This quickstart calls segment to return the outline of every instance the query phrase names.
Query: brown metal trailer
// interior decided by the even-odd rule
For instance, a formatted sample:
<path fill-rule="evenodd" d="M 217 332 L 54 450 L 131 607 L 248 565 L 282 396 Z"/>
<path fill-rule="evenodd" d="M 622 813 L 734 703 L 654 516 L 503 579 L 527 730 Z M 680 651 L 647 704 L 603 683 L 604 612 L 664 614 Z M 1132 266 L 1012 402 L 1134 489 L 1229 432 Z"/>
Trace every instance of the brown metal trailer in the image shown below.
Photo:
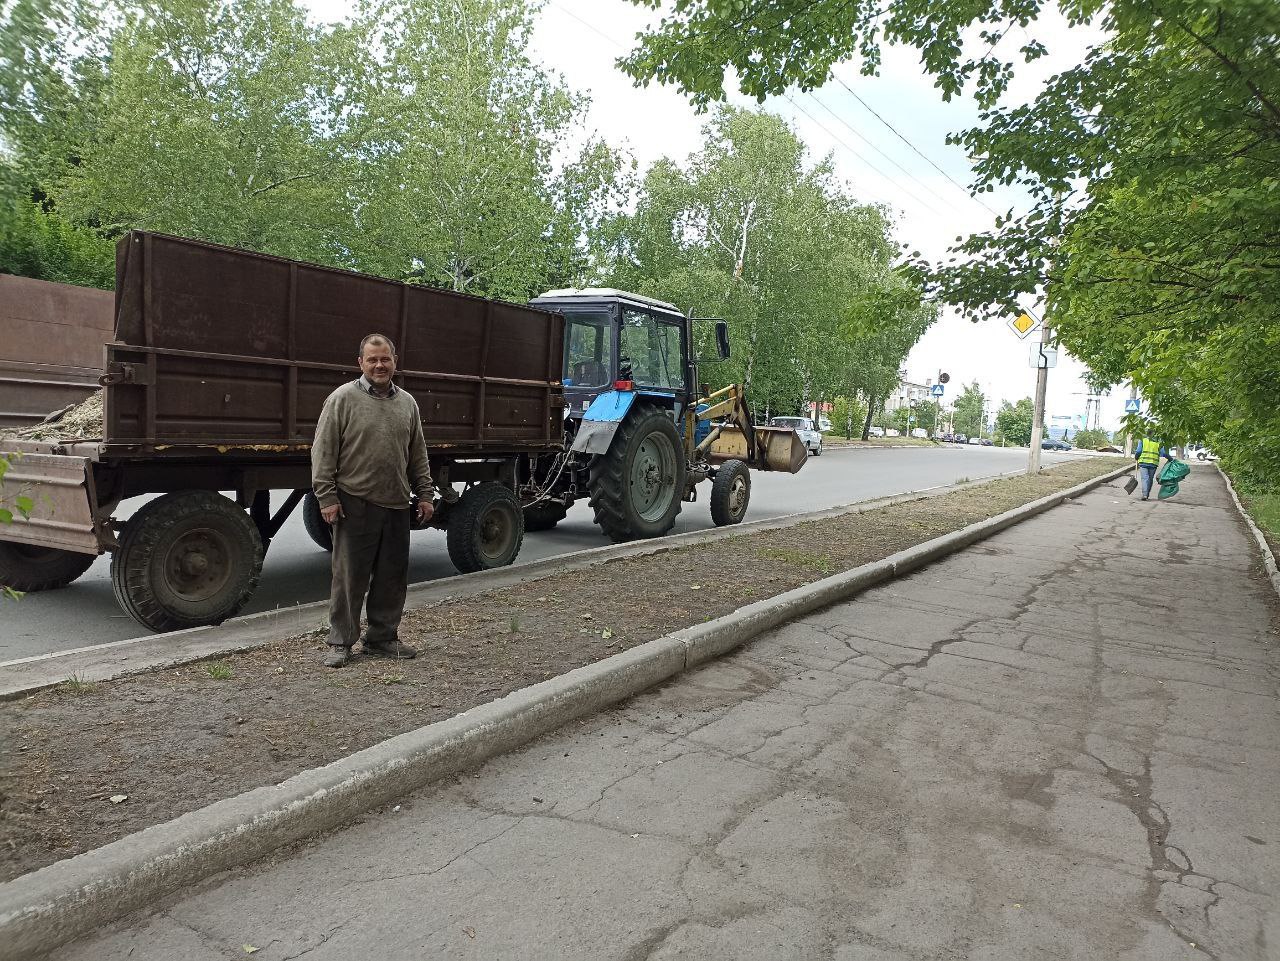
<path fill-rule="evenodd" d="M 81 402 L 97 389 L 101 369 L 103 344 L 112 338 L 114 316 L 112 292 L 0 274 L 0 431 L 36 424 L 52 411 Z"/>
<path fill-rule="evenodd" d="M 516 557 L 524 531 L 517 489 L 530 457 L 564 451 L 562 364 L 564 321 L 557 313 L 152 233 L 132 232 L 118 244 L 114 331 L 97 372 L 104 388 L 103 436 L 43 442 L 0 441 L 0 450 L 18 453 L 0 497 L 26 490 L 36 496 L 31 517 L 0 528 L 0 581 L 20 589 L 43 589 L 71 582 L 103 551 L 113 551 L 112 581 L 123 608 L 156 631 L 218 622 L 237 613 L 252 595 L 269 541 L 310 489 L 310 444 L 323 401 L 332 390 L 358 376 L 355 360 L 360 337 L 377 330 L 395 340 L 398 356 L 397 384 L 416 396 L 440 496 L 432 525 L 448 530 L 450 556 L 462 571 L 505 565 Z M 120 526 L 110 516 L 122 497 L 161 493 Z M 304 513 L 311 535 L 322 542 L 326 531 Z M 293 491 L 273 512 L 271 490 Z"/>

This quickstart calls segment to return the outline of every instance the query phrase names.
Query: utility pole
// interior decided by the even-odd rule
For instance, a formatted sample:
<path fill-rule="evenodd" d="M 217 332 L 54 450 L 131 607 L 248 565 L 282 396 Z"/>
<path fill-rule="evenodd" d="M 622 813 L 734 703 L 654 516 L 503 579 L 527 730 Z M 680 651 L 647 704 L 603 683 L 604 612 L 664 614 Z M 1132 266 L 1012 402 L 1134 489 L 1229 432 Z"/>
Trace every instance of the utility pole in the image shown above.
<path fill-rule="evenodd" d="M 1034 407 L 1032 431 L 1027 473 L 1033 475 L 1037 474 L 1040 470 L 1047 383 L 1048 360 L 1044 353 L 1044 348 L 1051 341 L 1051 330 L 1046 322 L 1041 329 L 1041 335 Z"/>

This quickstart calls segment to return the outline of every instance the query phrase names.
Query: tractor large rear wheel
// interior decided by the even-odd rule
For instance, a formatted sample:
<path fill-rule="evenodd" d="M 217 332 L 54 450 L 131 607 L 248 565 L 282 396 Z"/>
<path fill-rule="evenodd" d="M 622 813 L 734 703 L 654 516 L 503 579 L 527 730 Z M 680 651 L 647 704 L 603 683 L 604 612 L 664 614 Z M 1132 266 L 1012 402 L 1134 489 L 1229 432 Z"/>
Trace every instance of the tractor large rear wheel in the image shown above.
<path fill-rule="evenodd" d="M 219 623 L 239 613 L 256 589 L 265 552 L 258 530 L 246 512 L 233 502 L 213 491 L 194 490 L 169 494 L 149 502 L 128 520 L 112 559 L 111 576 L 115 596 L 127 614 L 154 631 L 169 631 Z"/>
<path fill-rule="evenodd" d="M 0 586 L 6 586 L 20 592 L 37 592 L 65 587 L 88 570 L 96 559 L 96 555 L 12 542 L 0 542 Z"/>
<path fill-rule="evenodd" d="M 670 531 L 681 509 L 686 480 L 686 466 L 683 445 L 670 412 L 658 409 L 635 410 L 619 428 L 607 453 L 596 458 L 589 472 L 590 503 L 594 510 L 595 521 L 615 543 L 661 536 Z"/>

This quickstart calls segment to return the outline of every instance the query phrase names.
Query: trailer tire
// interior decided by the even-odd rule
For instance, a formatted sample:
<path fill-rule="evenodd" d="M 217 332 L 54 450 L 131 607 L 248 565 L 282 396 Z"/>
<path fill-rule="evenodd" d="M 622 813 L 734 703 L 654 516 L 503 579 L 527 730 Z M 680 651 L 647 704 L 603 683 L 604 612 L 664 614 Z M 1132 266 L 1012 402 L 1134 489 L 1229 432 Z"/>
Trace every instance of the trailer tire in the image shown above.
<path fill-rule="evenodd" d="M 245 511 L 215 491 L 195 490 L 167 494 L 146 504 L 127 522 L 112 560 L 111 576 L 114 593 L 122 608 L 136 620 L 154 631 L 163 632 L 219 623 L 239 613 L 257 588 L 265 551 L 258 530 Z"/>
<path fill-rule="evenodd" d="M 686 467 L 683 444 L 670 412 L 657 408 L 639 409 L 619 426 L 608 452 L 595 458 L 589 472 L 590 503 L 594 510 L 596 522 L 610 539 L 617 543 L 662 536 L 670 531 L 681 508 L 686 482 Z"/>
<path fill-rule="evenodd" d="M 750 498 L 751 480 L 749 468 L 742 460 L 732 459 L 724 463 L 718 470 L 712 484 L 710 499 L 710 509 L 713 522 L 717 527 L 741 523 L 746 514 Z"/>
<path fill-rule="evenodd" d="M 459 573 L 471 573 L 511 565 L 519 553 L 525 529 L 523 512 L 515 494 L 502 483 L 487 481 L 470 488 L 463 493 L 457 504 L 450 507 L 447 520 L 446 540 L 450 559 Z"/>
<path fill-rule="evenodd" d="M 549 530 L 555 528 L 559 522 L 567 516 L 568 509 L 561 503 L 552 501 L 540 503 L 524 508 L 524 528 L 526 533 Z"/>
<path fill-rule="evenodd" d="M 96 559 L 97 555 L 13 542 L 0 542 L 0 585 L 22 592 L 38 592 L 65 587 L 86 572 Z"/>
<path fill-rule="evenodd" d="M 333 552 L 332 528 L 322 517 L 318 500 L 313 492 L 308 492 L 304 497 L 302 507 L 302 517 L 305 530 L 309 536 L 317 546 L 326 551 Z"/>

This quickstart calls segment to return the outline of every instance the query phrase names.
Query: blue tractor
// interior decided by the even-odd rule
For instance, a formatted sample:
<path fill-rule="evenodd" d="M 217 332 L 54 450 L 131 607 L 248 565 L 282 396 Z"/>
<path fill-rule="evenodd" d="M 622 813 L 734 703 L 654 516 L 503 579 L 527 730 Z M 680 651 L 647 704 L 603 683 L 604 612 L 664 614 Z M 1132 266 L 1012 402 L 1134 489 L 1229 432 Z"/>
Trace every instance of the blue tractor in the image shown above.
<path fill-rule="evenodd" d="M 671 304 L 619 290 L 592 288 L 551 291 L 529 302 L 534 306 L 562 313 L 566 319 L 563 381 L 566 404 L 566 450 L 561 454 L 530 459 L 521 489 L 526 531 L 554 528 L 577 498 L 588 497 L 600 529 L 616 543 L 660 536 L 671 530 L 684 502 L 696 500 L 699 483 L 711 481 L 710 509 L 717 526 L 739 523 L 746 514 L 751 488 L 750 468 L 795 472 L 803 465 L 807 452 L 794 431 L 754 426 L 741 391 L 735 384 L 710 394 L 700 388 L 692 319 Z M 715 321 L 717 359 L 727 359 L 730 350 L 725 322 Z"/>

